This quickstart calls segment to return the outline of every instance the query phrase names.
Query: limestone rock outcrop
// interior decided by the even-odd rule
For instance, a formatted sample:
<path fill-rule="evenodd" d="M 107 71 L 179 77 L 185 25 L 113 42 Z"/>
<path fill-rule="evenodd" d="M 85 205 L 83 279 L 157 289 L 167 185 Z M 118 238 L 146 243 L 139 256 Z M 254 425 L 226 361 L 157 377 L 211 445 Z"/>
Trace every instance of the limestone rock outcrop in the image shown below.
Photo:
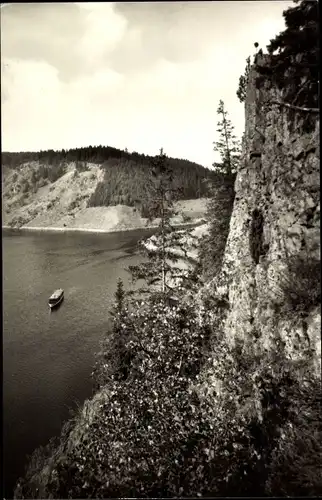
<path fill-rule="evenodd" d="M 319 165 L 319 116 L 316 115 L 315 129 L 310 132 L 303 131 L 303 113 L 297 113 L 292 122 L 287 108 L 271 103 L 283 100 L 281 92 L 264 82 L 261 86 L 256 85 L 257 72 L 253 66 L 250 74 L 245 105 L 245 136 L 243 152 L 235 183 L 236 194 L 221 275 L 207 286 L 218 295 L 225 296 L 229 306 L 224 325 L 226 337 L 232 342 L 238 337 L 254 345 L 258 352 L 271 347 L 273 343 L 281 342 L 289 358 L 296 359 L 309 350 L 313 353 L 313 370 L 320 374 L 321 363 L 320 258 L 320 198 Z M 268 55 L 262 57 L 261 65 L 267 62 Z"/>

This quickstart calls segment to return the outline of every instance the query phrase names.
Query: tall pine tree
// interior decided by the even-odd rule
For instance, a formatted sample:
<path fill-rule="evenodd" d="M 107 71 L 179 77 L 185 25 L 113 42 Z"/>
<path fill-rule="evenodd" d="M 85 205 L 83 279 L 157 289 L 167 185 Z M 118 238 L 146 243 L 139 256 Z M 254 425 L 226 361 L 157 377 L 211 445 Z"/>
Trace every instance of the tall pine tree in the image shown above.
<path fill-rule="evenodd" d="M 119 278 L 117 284 L 117 288 L 114 297 L 114 303 L 110 312 L 112 319 L 112 329 L 106 333 L 101 343 L 100 350 L 96 356 L 96 360 L 92 376 L 94 380 L 94 388 L 98 389 L 102 387 L 112 380 L 125 380 L 130 370 L 131 359 L 132 355 L 129 349 L 127 349 L 126 345 L 130 338 L 132 331 L 132 322 L 130 316 L 126 299 L 127 295 L 124 289 L 123 281 Z"/>
<path fill-rule="evenodd" d="M 173 187 L 173 175 L 168 163 L 166 155 L 161 148 L 159 155 L 154 160 L 151 166 L 150 178 L 147 181 L 150 186 L 149 190 L 150 196 L 146 203 L 146 212 L 147 218 L 151 221 L 156 218 L 160 219 L 159 225 L 152 241 L 152 246 L 143 246 L 141 251 L 148 260 L 138 265 L 129 267 L 133 281 L 144 280 L 146 284 L 136 291 L 140 294 L 145 293 L 149 294 L 159 292 L 163 298 L 173 295 L 174 291 L 178 291 L 185 281 L 189 280 L 190 273 L 188 269 L 184 269 L 178 265 L 179 261 L 188 259 L 187 250 L 182 241 L 182 234 L 178 232 L 170 220 L 177 214 L 173 203 L 178 199 L 181 189 Z"/>
<path fill-rule="evenodd" d="M 219 135 L 218 140 L 214 142 L 214 151 L 217 151 L 220 155 L 221 163 L 214 163 L 213 166 L 217 172 L 230 176 L 236 172 L 238 163 L 240 156 L 240 143 L 234 133 L 234 127 L 231 121 L 228 117 L 228 113 L 225 109 L 224 101 L 220 100 L 217 112 L 220 119 L 217 124 L 217 131 Z"/>
<path fill-rule="evenodd" d="M 218 139 L 214 143 L 214 150 L 219 152 L 221 163 L 213 163 L 217 176 L 209 185 L 210 195 L 207 210 L 207 218 L 209 222 L 209 233 L 201 242 L 199 255 L 202 272 L 205 278 L 211 278 L 215 276 L 220 269 L 222 260 L 229 231 L 230 219 L 233 207 L 235 193 L 234 190 L 234 185 L 241 149 L 240 143 L 234 133 L 234 127 L 231 121 L 228 117 L 228 113 L 225 109 L 224 102 L 220 100 L 217 112 L 220 118 L 217 125 Z"/>

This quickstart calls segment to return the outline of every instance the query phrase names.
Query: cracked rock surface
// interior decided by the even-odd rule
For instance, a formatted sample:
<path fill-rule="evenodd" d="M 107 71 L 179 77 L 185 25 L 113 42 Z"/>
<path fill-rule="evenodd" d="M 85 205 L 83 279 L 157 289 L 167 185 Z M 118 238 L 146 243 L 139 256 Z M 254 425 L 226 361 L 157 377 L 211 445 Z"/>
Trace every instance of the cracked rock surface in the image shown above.
<path fill-rule="evenodd" d="M 231 343 L 238 337 L 256 346 L 259 351 L 269 348 L 280 336 L 290 359 L 296 359 L 309 349 L 313 354 L 313 370 L 319 374 L 321 369 L 321 321 L 320 300 L 309 302 L 311 292 L 314 300 L 313 286 L 319 287 L 319 278 L 310 277 L 305 268 L 311 269 L 314 263 L 319 274 L 320 252 L 320 220 L 319 121 L 317 116 L 314 132 L 303 133 L 301 114 L 297 114 L 294 123 L 290 123 L 286 109 L 278 106 L 264 106 L 267 102 L 282 99 L 277 90 L 264 85 L 258 89 L 255 84 L 256 72 L 252 67 L 249 81 L 245 107 L 245 144 L 235 184 L 236 195 L 221 275 L 212 284 L 213 292 L 228 295 L 229 308 L 224 325 L 226 335 Z M 290 272 L 290 262 L 299 265 L 299 273 Z M 288 292 L 285 291 L 284 283 L 288 283 Z M 296 305 L 289 305 L 297 299 Z"/>

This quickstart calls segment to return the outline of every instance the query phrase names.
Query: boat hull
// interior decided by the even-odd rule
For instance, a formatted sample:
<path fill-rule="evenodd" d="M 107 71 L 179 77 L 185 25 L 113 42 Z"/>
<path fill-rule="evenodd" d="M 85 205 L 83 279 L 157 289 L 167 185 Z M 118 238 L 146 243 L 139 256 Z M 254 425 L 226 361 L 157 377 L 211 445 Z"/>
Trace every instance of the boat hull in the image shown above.
<path fill-rule="evenodd" d="M 54 303 L 50 303 L 48 304 L 50 309 L 52 310 L 58 308 L 60 306 L 64 299 L 64 296 L 62 296 L 57 300 L 58 301 Z"/>

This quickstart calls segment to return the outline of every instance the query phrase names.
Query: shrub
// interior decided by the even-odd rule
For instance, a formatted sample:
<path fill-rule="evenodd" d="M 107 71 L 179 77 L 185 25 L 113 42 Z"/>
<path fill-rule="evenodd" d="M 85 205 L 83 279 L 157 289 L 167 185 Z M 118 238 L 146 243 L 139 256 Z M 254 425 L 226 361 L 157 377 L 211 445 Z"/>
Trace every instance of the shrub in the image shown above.
<path fill-rule="evenodd" d="M 292 311 L 299 311 L 308 312 L 313 308 L 321 303 L 321 265 L 320 260 L 315 259 L 311 259 L 307 256 L 294 256 L 288 258 L 286 270 L 280 278 L 279 286 L 285 298 L 286 306 Z"/>
<path fill-rule="evenodd" d="M 56 498 L 75 497 L 82 498 L 91 497 L 148 496 L 177 495 L 191 491 L 196 494 L 205 490 L 205 477 L 202 473 L 209 458 L 204 448 L 210 426 L 196 396 L 189 391 L 189 382 L 195 378 L 200 369 L 203 352 L 207 345 L 209 332 L 201 326 L 192 308 L 170 307 L 159 301 L 151 301 L 135 306 L 128 320 L 123 316 L 120 324 L 120 309 L 115 315 L 116 328 L 113 333 L 121 334 L 125 319 L 131 324 L 131 336 L 125 336 L 125 348 L 132 354 L 127 377 L 118 377 L 107 370 L 104 391 L 99 408 L 78 447 L 64 455 L 55 466 L 56 472 L 51 477 L 46 496 L 50 495 Z M 202 467 L 195 473 L 198 457 L 204 457 Z"/>
<path fill-rule="evenodd" d="M 156 497 L 203 496 L 263 496 L 273 494 L 291 494 L 312 495 L 321 493 L 321 422 L 318 417 L 321 405 L 320 386 L 310 373 L 312 359 L 308 356 L 300 362 L 289 361 L 280 345 L 268 352 L 258 352 L 253 342 L 245 342 L 236 338 L 232 347 L 212 316 L 213 309 L 224 309 L 228 306 L 225 297 L 220 300 L 215 297 L 203 307 L 178 301 L 170 305 L 161 293 L 151 294 L 147 300 L 129 302 L 119 281 L 112 314 L 113 326 L 103 343 L 94 371 L 94 377 L 100 391 L 96 396 L 90 420 L 80 414 L 76 422 L 77 443 L 64 447 L 64 453 L 54 460 L 50 479 L 41 495 L 50 498 Z M 38 471 L 32 466 L 27 485 L 21 482 L 21 491 L 30 498 L 37 497 L 39 482 Z M 314 453 L 318 460 L 315 466 L 308 452 Z M 309 449 L 303 453 L 302 446 Z M 313 433 L 309 435 L 310 425 Z"/>
<path fill-rule="evenodd" d="M 39 178 L 39 174 L 38 176 L 37 173 L 34 171 L 32 171 L 31 176 L 31 184 L 34 185 L 36 184 Z"/>
<path fill-rule="evenodd" d="M 311 380 L 308 385 L 295 385 L 292 392 L 292 418 L 282 426 L 280 441 L 273 451 L 271 461 L 268 467 L 268 476 L 265 487 L 267 496 L 316 496 L 321 497 L 322 493 L 322 429 L 321 412 L 322 408 L 321 393 L 321 381 Z"/>

